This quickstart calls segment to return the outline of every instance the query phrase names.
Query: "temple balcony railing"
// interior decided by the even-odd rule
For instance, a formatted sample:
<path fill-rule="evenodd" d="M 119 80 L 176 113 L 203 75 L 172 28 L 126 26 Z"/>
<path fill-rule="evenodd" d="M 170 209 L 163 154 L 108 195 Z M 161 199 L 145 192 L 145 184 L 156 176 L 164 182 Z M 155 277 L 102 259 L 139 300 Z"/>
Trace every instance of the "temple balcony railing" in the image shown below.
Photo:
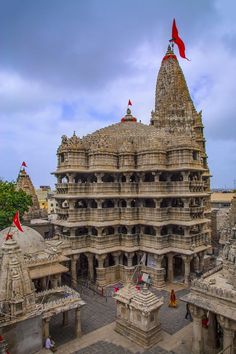
<path fill-rule="evenodd" d="M 170 234 L 170 246 L 175 248 L 179 248 L 188 250 L 192 249 L 196 247 L 203 246 L 207 244 L 207 239 L 208 233 L 206 232 L 201 232 L 203 233 L 199 233 L 192 235 L 184 235 L 174 234 Z"/>
<path fill-rule="evenodd" d="M 79 222 L 95 221 L 93 222 L 115 221 L 119 220 L 126 221 L 155 222 L 173 220 L 190 221 L 194 219 L 198 219 L 203 217 L 204 207 L 182 208 L 175 207 L 159 208 L 136 207 L 132 208 L 125 207 L 123 208 L 116 207 L 112 208 L 78 208 L 80 209 L 57 208 L 56 211 L 60 219 L 66 220 L 70 222 Z"/>
<path fill-rule="evenodd" d="M 140 236 L 140 247 L 144 247 L 156 249 L 163 249 L 169 247 L 169 235 L 159 236 L 146 234 L 142 233 Z"/>
<path fill-rule="evenodd" d="M 58 215 L 59 219 L 63 220 L 67 220 L 69 216 L 69 209 L 67 208 L 56 208 L 56 214 Z"/>
<path fill-rule="evenodd" d="M 157 182 L 120 182 L 84 183 L 60 183 L 56 184 L 57 194 L 63 194 L 78 195 L 78 198 L 82 196 L 93 195 L 130 195 L 136 195 L 159 194 L 174 193 L 183 194 L 192 192 L 193 193 L 197 192 L 201 193 L 205 192 L 204 182 L 190 181 L 159 181 Z"/>
<path fill-rule="evenodd" d="M 139 235 L 137 234 L 120 234 L 120 242 L 121 246 L 126 247 L 135 247 L 139 246 Z"/>

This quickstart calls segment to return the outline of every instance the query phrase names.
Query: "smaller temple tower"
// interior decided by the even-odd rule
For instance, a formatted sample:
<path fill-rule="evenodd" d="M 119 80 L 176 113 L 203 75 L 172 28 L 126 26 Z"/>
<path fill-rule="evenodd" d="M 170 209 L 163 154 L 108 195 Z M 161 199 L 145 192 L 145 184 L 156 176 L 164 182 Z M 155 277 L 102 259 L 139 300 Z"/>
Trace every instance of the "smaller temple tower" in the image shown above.
<path fill-rule="evenodd" d="M 32 197 L 32 203 L 33 203 L 28 212 L 24 214 L 23 219 L 26 221 L 30 221 L 31 219 L 35 219 L 43 217 L 45 217 L 48 215 L 42 215 L 45 214 L 45 211 L 41 210 L 40 207 L 37 195 L 36 194 L 33 184 L 29 175 L 25 170 L 24 168 L 21 168 L 17 178 L 16 187 L 17 190 L 22 190 Z"/>
<path fill-rule="evenodd" d="M 2 258 L 0 276 L 0 282 L 1 286 L 0 291 L 0 304 L 3 314 L 11 320 L 13 320 L 19 316 L 23 316 L 30 313 L 36 309 L 35 298 L 35 290 L 32 282 L 30 278 L 28 268 L 24 264 L 24 259 L 21 251 L 16 241 L 14 240 L 12 235 L 7 235 L 6 240 L 2 247 Z"/>

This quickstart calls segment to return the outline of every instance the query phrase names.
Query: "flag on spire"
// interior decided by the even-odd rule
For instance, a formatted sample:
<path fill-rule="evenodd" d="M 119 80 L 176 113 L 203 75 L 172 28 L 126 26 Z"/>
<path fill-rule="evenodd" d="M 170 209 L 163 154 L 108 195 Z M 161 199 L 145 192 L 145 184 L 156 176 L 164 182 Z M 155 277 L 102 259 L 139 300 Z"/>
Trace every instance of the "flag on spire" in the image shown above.
<path fill-rule="evenodd" d="M 16 226 L 19 231 L 23 232 L 23 231 L 19 218 L 19 211 L 17 211 L 14 216 L 13 221 L 14 225 Z"/>
<path fill-rule="evenodd" d="M 23 161 L 21 166 L 23 167 L 27 167 L 26 163 Z"/>
<path fill-rule="evenodd" d="M 128 105 L 128 106 L 132 106 L 132 103 L 130 99 L 129 98 Z"/>
<path fill-rule="evenodd" d="M 173 20 L 172 31 L 172 37 L 171 41 L 175 43 L 178 47 L 180 56 L 185 59 L 189 60 L 185 55 L 185 45 L 181 38 L 180 38 L 178 34 L 178 30 L 176 24 L 175 19 Z"/>

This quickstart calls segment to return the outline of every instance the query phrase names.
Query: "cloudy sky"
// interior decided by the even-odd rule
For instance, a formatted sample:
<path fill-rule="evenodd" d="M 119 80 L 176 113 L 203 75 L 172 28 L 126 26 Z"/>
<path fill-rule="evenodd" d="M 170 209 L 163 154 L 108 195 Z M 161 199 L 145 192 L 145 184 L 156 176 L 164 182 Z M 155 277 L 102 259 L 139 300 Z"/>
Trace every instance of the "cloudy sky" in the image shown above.
<path fill-rule="evenodd" d="M 0 0 L 0 158 L 1 164 L 0 177 L 9 180 L 15 180 L 22 161 L 27 161 L 29 173 L 35 186 L 49 184 L 53 187 L 55 180 L 50 173 L 56 169 L 56 151 L 63 134 L 71 136 L 75 130 L 78 135 L 82 136 L 99 128 L 119 121 L 125 111 L 128 99 L 132 99 L 134 116 L 149 124 L 150 113 L 154 106 L 154 98 L 156 77 L 170 38 L 172 20 L 175 16 L 180 35 L 185 42 L 187 55 L 192 61 L 179 60 L 185 75 L 196 109 L 202 110 L 210 168 L 213 176 L 212 187 L 233 187 L 236 182 L 236 25 L 235 17 L 236 7 L 235 0 L 118 0 L 42 0 L 38 1 L 26 0 Z"/>

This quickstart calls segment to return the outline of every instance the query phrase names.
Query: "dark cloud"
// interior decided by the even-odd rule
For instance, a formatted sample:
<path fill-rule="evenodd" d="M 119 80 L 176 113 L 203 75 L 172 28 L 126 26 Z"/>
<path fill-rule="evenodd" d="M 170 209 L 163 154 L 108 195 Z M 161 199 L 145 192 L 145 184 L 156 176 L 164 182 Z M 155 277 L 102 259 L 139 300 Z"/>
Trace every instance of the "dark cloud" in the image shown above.
<path fill-rule="evenodd" d="M 146 40 L 156 42 L 161 46 L 166 45 L 170 37 L 172 17 L 175 17 L 181 26 L 181 31 L 185 34 L 185 38 L 194 41 L 195 36 L 199 37 L 199 30 L 212 23 L 216 12 L 213 1 L 168 1 L 143 0 L 115 1 L 106 0 L 82 1 L 72 0 L 68 2 L 55 0 L 27 1 L 9 1 L 1 2 L 0 21 L 0 40 L 1 46 L 0 67 L 15 70 L 26 77 L 61 85 L 72 85 L 78 88 L 97 90 L 100 85 L 106 85 L 108 81 L 124 75 L 133 74 L 133 68 L 126 60 L 140 43 Z"/>

